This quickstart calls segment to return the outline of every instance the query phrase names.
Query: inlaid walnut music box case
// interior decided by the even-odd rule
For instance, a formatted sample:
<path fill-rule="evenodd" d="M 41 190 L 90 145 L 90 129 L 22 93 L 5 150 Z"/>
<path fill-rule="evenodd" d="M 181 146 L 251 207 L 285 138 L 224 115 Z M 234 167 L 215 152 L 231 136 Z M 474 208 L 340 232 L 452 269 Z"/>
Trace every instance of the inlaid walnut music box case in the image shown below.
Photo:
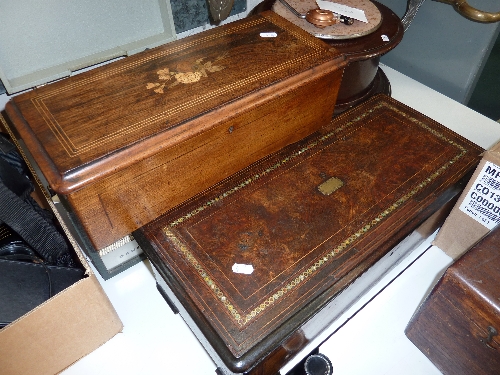
<path fill-rule="evenodd" d="M 333 111 L 345 61 L 344 57 L 318 39 L 271 12 L 215 28 L 190 37 L 161 46 L 14 97 L 5 108 L 15 129 L 51 187 L 65 203 L 83 228 L 95 249 L 102 249 L 154 219 L 171 208 L 263 157 L 308 135 L 330 121 Z"/>
<path fill-rule="evenodd" d="M 339 116 L 313 134 L 262 159 L 183 203 L 135 232 L 135 237 L 153 264 L 160 290 L 177 308 L 217 364 L 219 374 L 276 374 L 287 361 L 323 330 L 370 287 L 385 272 L 396 264 L 419 241 L 416 230 L 448 202 L 452 201 L 460 192 L 480 158 L 481 149 L 436 122 L 384 95 L 380 95 Z"/>

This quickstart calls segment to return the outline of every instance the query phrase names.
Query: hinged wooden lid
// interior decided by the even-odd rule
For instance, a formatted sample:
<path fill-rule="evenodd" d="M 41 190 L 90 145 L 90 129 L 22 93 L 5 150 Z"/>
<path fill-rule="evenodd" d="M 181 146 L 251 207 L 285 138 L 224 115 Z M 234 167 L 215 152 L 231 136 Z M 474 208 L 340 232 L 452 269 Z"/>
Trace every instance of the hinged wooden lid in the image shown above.
<path fill-rule="evenodd" d="M 327 64 L 327 68 L 338 67 L 343 58 L 326 44 L 271 12 L 223 26 L 189 37 L 32 91 L 16 97 L 6 108 L 17 129 L 55 192 L 67 193 L 95 180 L 115 172 L 209 128 L 215 119 L 229 118 L 245 108 L 241 98 L 253 95 L 253 100 L 260 100 L 257 89 L 279 82 L 304 71 L 315 73 L 314 67 Z M 232 102 L 230 110 L 223 106 Z"/>
<path fill-rule="evenodd" d="M 208 326 L 209 339 L 225 362 L 237 366 L 269 353 L 277 343 L 289 336 L 350 284 L 365 272 L 430 215 L 459 192 L 457 184 L 479 160 L 481 149 L 443 126 L 384 95 L 373 98 L 351 111 L 346 112 L 316 133 L 273 154 L 179 206 L 138 230 L 136 236 L 145 252 L 190 313 Z M 329 314 L 336 314 L 333 306 Z"/>

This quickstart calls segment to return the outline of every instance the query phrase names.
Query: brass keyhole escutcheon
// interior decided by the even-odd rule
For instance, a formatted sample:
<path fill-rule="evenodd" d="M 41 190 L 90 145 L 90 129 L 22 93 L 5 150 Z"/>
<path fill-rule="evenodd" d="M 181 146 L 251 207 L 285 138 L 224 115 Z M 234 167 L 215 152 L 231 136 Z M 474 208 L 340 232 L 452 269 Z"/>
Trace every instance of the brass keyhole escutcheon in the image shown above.
<path fill-rule="evenodd" d="M 340 188 L 344 185 L 343 181 L 338 178 L 334 177 L 332 177 L 327 180 L 318 186 L 318 190 L 324 195 L 328 195 L 327 196 L 331 194 Z"/>

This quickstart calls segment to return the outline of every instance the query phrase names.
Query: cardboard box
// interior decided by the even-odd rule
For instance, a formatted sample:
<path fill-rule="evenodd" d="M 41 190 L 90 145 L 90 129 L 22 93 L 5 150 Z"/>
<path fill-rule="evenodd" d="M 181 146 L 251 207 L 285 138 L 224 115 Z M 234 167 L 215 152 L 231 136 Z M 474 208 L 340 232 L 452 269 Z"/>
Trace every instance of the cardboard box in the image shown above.
<path fill-rule="evenodd" d="M 482 159 L 466 187 L 436 237 L 433 243 L 454 259 L 458 258 L 492 230 L 500 221 L 500 143 L 498 143 L 485 152 Z"/>
<path fill-rule="evenodd" d="M 61 224 L 81 263 L 86 270 L 85 277 L 12 323 L 0 330 L 0 374 L 5 375 L 33 375 L 56 374 L 99 347 L 122 330 L 123 326 L 117 314 L 85 259 L 80 249 L 62 221 L 51 200 L 47 198 L 47 203 L 54 212 Z M 13 136 L 3 117 L 0 115 L 0 123 Z M 35 176 L 36 181 L 41 188 L 40 180 Z M 45 192 L 46 197 L 50 196 Z"/>

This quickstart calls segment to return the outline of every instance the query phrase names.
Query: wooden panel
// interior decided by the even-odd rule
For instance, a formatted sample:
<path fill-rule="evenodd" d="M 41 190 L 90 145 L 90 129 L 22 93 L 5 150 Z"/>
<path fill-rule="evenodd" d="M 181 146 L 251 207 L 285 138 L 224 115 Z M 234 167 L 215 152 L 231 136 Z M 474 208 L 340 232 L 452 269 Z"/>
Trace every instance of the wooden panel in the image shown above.
<path fill-rule="evenodd" d="M 118 238 L 139 228 L 179 204 L 261 158 L 310 134 L 311 128 L 317 128 L 331 120 L 331 112 L 323 109 L 334 106 L 329 92 L 336 89 L 328 80 L 315 80 L 295 89 L 291 87 L 289 92 L 279 91 L 280 97 L 257 107 L 232 120 L 223 123 L 197 136 L 162 151 L 104 179 L 67 195 L 73 211 L 87 230 L 97 249 L 109 244 L 111 238 Z M 307 111 L 303 111 L 303 97 L 317 97 Z M 342 71 L 336 71 L 333 76 L 340 80 Z"/>
<path fill-rule="evenodd" d="M 227 366 L 234 372 L 248 371 L 265 355 L 280 347 L 285 340 L 329 304 L 336 296 L 380 259 L 394 246 L 461 189 L 455 185 L 478 163 L 480 149 L 437 123 L 385 96 L 379 96 L 352 111 L 340 116 L 318 132 L 258 162 L 181 205 L 136 232 L 136 237 L 167 283 L 185 307 L 208 332 L 208 341 L 220 350 Z M 333 178 L 340 180 L 335 189 L 317 189 Z M 249 275 L 234 269 L 235 265 L 243 268 L 251 266 Z"/>
<path fill-rule="evenodd" d="M 500 231 L 497 229 L 470 250 L 449 268 L 411 320 L 406 330 L 406 336 L 445 374 L 496 374 L 500 368 L 500 299 L 500 255 L 499 251 Z M 491 336 L 487 343 L 491 328 L 496 334 Z"/>
<path fill-rule="evenodd" d="M 345 60 L 342 55 L 329 46 L 271 12 L 263 14 L 216 28 L 127 58 L 15 97 L 6 107 L 9 117 L 53 190 L 66 198 L 94 247 L 100 249 L 113 243 L 177 204 L 257 160 L 309 134 L 331 121 Z M 275 33 L 275 37 L 263 37 L 260 33 Z"/>
<path fill-rule="evenodd" d="M 188 133 L 191 126 L 186 122 L 258 90 L 334 59 L 343 60 L 330 47 L 269 12 L 264 15 L 233 23 L 129 57 L 125 59 L 15 97 L 12 104 L 17 107 L 28 124 L 16 124 L 25 139 L 42 147 L 46 154 L 35 155 L 38 163 L 55 169 L 53 177 L 48 169 L 49 183 L 57 189 L 74 189 L 75 179 L 102 173 L 104 167 L 119 169 L 130 163 L 111 156 L 115 153 L 123 153 L 134 145 L 153 136 L 164 140 L 180 134 L 179 125 L 184 133 Z M 264 31 L 277 33 L 276 38 L 264 38 L 259 34 Z M 126 156 L 135 159 L 139 157 L 130 152 Z M 62 179 L 59 183 L 49 177 Z"/>

